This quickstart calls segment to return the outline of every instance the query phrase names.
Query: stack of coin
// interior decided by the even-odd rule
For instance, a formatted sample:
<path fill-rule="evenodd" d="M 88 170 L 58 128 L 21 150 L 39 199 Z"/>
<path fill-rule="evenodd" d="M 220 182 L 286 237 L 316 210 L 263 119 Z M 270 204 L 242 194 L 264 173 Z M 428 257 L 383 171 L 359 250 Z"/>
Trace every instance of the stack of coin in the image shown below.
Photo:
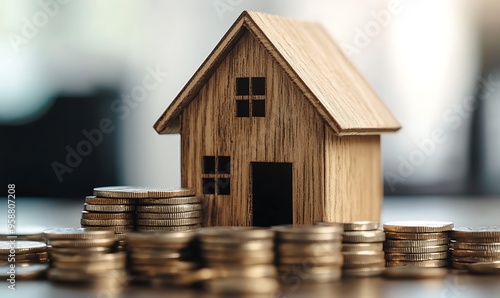
<path fill-rule="evenodd" d="M 277 250 L 277 262 L 281 280 L 288 280 L 291 278 L 298 278 L 306 282 L 328 282 L 337 280 L 341 278 L 343 261 L 343 257 L 341 252 L 342 244 L 342 236 L 343 228 L 339 225 L 319 226 L 321 225 L 285 225 L 271 228 L 276 232 Z"/>
<path fill-rule="evenodd" d="M 425 221 L 402 221 L 400 222 L 391 222 L 384 224 L 384 229 L 386 233 L 385 252 L 386 263 L 387 267 L 403 266 L 424 267 L 430 268 L 445 267 L 448 265 L 449 233 L 453 227 L 453 222 Z"/>
<path fill-rule="evenodd" d="M 451 257 L 452 267 L 458 269 L 468 269 L 468 266 L 480 262 L 489 262 L 500 261 L 500 226 L 485 226 L 487 227 L 469 228 L 454 228 L 451 233 Z M 479 265 L 473 268 L 481 268 Z"/>
<path fill-rule="evenodd" d="M 50 280 L 65 282 L 74 282 L 104 285 L 120 285 L 126 282 L 125 266 L 126 256 L 124 252 L 116 252 L 116 239 L 113 230 L 89 230 L 81 228 L 58 228 L 44 231 L 47 242 L 50 246 L 49 253 L 51 261 L 50 268 L 47 275 Z"/>
<path fill-rule="evenodd" d="M 127 248 L 129 255 L 129 270 L 135 281 L 153 281 L 153 277 L 156 281 L 160 280 L 167 284 L 180 275 L 185 274 L 199 267 L 199 245 L 194 231 L 177 232 L 165 231 L 157 231 L 159 232 L 137 233 L 126 233 Z"/>
<path fill-rule="evenodd" d="M 202 220 L 202 208 L 201 199 L 195 196 L 195 190 L 183 188 L 177 189 L 167 189 L 147 189 L 147 197 L 138 200 L 137 211 L 136 229 L 139 231 L 188 231 L 200 229 Z"/>
<path fill-rule="evenodd" d="M 45 239 L 43 235 L 43 231 L 47 229 L 46 227 L 36 226 L 19 226 L 21 227 L 16 227 L 15 231 L 1 230 L 0 233 L 0 240 L 17 240 L 38 241 L 45 242 Z"/>
<path fill-rule="evenodd" d="M 371 221 L 358 221 L 360 222 L 342 223 L 344 229 L 343 238 L 342 253 L 344 257 L 343 275 L 351 277 L 359 277 L 378 276 L 385 270 L 385 262 L 383 248 L 383 243 L 385 239 L 385 233 L 379 229 L 379 222 Z"/>
<path fill-rule="evenodd" d="M 276 269 L 274 265 L 275 256 L 274 251 L 274 232 L 269 229 L 246 227 L 213 227 L 201 229 L 198 233 L 201 243 L 203 257 L 206 265 L 212 271 L 206 271 L 212 273 L 210 278 L 203 283 L 210 293 L 219 295 L 258 294 L 265 294 L 270 295 L 274 293 L 278 290 L 279 285 L 276 279 Z"/>
<path fill-rule="evenodd" d="M 0 264 L 6 265 L 15 263 L 19 264 L 24 263 L 48 263 L 48 257 L 46 244 L 44 242 L 36 241 L 14 240 L 10 240 L 8 241 L 0 241 Z"/>

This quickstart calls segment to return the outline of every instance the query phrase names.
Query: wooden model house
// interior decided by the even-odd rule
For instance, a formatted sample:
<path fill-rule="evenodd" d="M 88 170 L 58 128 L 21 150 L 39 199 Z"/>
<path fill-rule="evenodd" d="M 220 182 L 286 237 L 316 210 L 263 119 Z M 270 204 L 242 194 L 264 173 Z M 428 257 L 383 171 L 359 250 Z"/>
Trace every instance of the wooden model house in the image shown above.
<path fill-rule="evenodd" d="M 181 133 L 181 153 L 182 185 L 195 188 L 206 203 L 204 225 L 245 225 L 266 226 L 289 223 L 300 224 L 329 221 L 379 220 L 383 195 L 381 168 L 380 134 L 397 131 L 401 126 L 391 113 L 320 25 L 256 12 L 243 12 L 190 80 L 155 124 L 155 129 L 161 134 Z"/>

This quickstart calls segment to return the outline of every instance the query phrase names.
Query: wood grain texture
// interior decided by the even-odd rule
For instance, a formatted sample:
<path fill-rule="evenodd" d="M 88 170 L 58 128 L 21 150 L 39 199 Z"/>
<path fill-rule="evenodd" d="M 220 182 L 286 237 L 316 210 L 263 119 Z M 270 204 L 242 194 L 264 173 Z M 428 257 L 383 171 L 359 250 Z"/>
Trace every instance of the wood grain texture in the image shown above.
<path fill-rule="evenodd" d="M 185 109 L 181 117 L 182 142 L 182 182 L 184 186 L 195 187 L 206 204 L 204 225 L 252 225 L 251 173 L 251 162 L 291 162 L 293 182 L 293 222 L 297 224 L 312 223 L 323 219 L 324 207 L 324 145 L 325 125 L 321 118 L 279 65 L 248 31 L 219 66 L 193 101 Z M 266 116 L 262 118 L 252 117 L 236 117 L 235 83 L 236 77 L 267 77 Z M 203 155 L 231 157 L 231 195 L 203 195 L 201 176 Z"/>
<path fill-rule="evenodd" d="M 324 220 L 331 222 L 347 222 L 369 220 L 379 221 L 380 217 L 383 198 L 381 167 L 380 136 L 350 136 L 338 137 L 330 130 L 326 130 L 325 147 L 325 209 Z"/>
<path fill-rule="evenodd" d="M 335 131 L 336 135 L 372 135 L 399 130 L 400 125 L 391 113 L 355 68 L 343 54 L 326 32 L 319 24 L 298 21 L 262 13 L 250 12 L 243 12 L 195 74 L 156 123 L 154 128 L 160 133 L 178 133 L 180 128 L 178 119 L 183 110 L 196 96 L 201 88 L 211 77 L 215 70 L 223 61 L 245 31 L 249 30 L 279 65 L 308 101 L 317 111 L 328 126 Z"/>

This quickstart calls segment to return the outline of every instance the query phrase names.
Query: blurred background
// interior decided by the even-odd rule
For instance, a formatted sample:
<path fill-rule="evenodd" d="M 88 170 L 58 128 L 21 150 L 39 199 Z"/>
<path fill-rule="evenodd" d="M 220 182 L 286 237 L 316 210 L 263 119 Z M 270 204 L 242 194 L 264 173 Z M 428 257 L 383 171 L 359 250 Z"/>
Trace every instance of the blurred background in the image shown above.
<path fill-rule="evenodd" d="M 45 196 L 80 197 L 91 193 L 92 187 L 104 185 L 180 185 L 180 137 L 175 135 L 157 135 L 152 126 L 243 10 L 255 10 L 322 23 L 400 121 L 404 128 L 396 134 L 383 136 L 385 194 L 461 194 L 496 195 L 500 194 L 500 82 L 500 2 L 492 0 L 391 1 L 291 0 L 286 1 L 214 0 L 165 1 L 155 0 L 105 1 L 89 0 L 0 0 L 0 185 L 15 183 L 18 196 Z"/>

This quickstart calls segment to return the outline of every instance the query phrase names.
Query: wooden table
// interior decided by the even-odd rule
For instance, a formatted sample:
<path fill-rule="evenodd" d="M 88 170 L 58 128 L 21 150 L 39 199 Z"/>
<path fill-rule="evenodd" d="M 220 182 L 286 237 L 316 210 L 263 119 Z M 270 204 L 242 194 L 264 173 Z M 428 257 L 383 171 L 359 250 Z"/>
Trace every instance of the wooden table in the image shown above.
<path fill-rule="evenodd" d="M 418 297 L 431 298 L 500 297 L 500 276 L 478 276 L 451 271 L 447 278 L 440 280 L 413 280 L 397 281 L 380 278 L 345 279 L 336 283 L 309 285 L 295 280 L 282 286 L 282 297 L 361 297 L 365 298 L 392 297 L 398 298 Z M 500 198 L 448 197 L 386 197 L 384 204 L 382 222 L 397 220 L 443 220 L 455 222 L 455 226 L 500 225 Z M 115 289 L 93 289 L 55 284 L 48 281 L 27 281 L 17 280 L 17 291 L 8 290 L 6 281 L 0 282 L 0 297 L 17 297 L 42 298 L 70 297 L 78 298 L 139 297 L 210 297 L 201 291 L 186 289 L 159 289 L 137 286 L 129 286 L 123 290 Z M 78 226 L 83 200 L 35 198 L 18 198 L 16 212 L 18 219 L 18 226 L 29 225 L 40 225 L 48 227 L 66 226 L 64 227 Z M 0 228 L 5 228 L 7 211 L 6 200 L 0 206 Z"/>

